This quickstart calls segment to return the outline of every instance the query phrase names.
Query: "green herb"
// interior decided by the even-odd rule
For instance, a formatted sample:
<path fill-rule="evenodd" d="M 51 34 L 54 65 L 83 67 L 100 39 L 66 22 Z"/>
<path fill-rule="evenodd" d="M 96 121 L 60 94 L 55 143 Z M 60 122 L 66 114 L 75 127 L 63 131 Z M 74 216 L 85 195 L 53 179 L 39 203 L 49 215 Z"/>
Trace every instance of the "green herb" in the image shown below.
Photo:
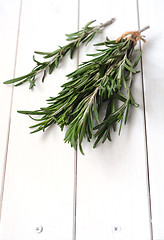
<path fill-rule="evenodd" d="M 71 42 L 70 43 L 62 47 L 61 46 L 56 50 L 52 52 L 41 52 L 35 51 L 36 54 L 43 55 L 45 60 L 45 61 L 41 62 L 37 61 L 33 55 L 33 59 L 36 64 L 36 65 L 32 70 L 31 72 L 23 76 L 9 80 L 5 81 L 4 84 L 10 84 L 14 83 L 16 87 L 26 82 L 30 83 L 29 89 L 33 88 L 35 85 L 36 79 L 41 78 L 43 83 L 47 73 L 51 74 L 54 70 L 56 68 L 58 68 L 59 63 L 64 56 L 69 52 L 70 54 L 70 58 L 72 59 L 75 49 L 78 48 L 80 43 L 84 43 L 88 44 L 96 34 L 97 33 L 105 27 L 109 25 L 114 22 L 114 21 L 113 17 L 111 20 L 106 22 L 106 23 L 91 27 L 90 25 L 96 20 L 92 21 L 91 21 L 84 26 L 80 31 L 70 34 L 66 34 L 67 38 L 66 40 Z"/>
<path fill-rule="evenodd" d="M 20 113 L 28 115 L 38 123 L 30 127 L 32 129 L 32 133 L 42 130 L 44 130 L 51 125 L 57 123 L 62 129 L 66 126 L 68 126 L 65 136 L 65 142 L 69 142 L 71 146 L 77 149 L 77 141 L 82 154 L 84 154 L 82 147 L 82 142 L 85 137 L 89 142 L 93 137 L 96 138 L 94 145 L 95 148 L 100 141 L 101 140 L 103 144 L 107 139 L 111 142 L 111 138 L 110 134 L 112 129 L 115 130 L 116 123 L 120 123 L 119 130 L 120 135 L 123 121 L 127 122 L 130 106 L 138 106 L 135 101 L 132 94 L 132 87 L 133 75 L 137 73 L 135 69 L 134 69 L 138 63 L 141 56 L 141 52 L 138 53 L 135 61 L 132 61 L 132 57 L 137 40 L 143 39 L 140 35 L 140 33 L 148 28 L 148 26 L 139 32 L 132 32 L 131 37 L 125 38 L 128 33 L 127 33 L 118 40 L 111 41 L 108 39 L 104 42 L 97 44 L 97 46 L 103 46 L 103 49 L 98 49 L 96 54 L 89 54 L 94 57 L 87 62 L 82 63 L 77 70 L 67 75 L 69 81 L 63 85 L 62 88 L 57 97 L 52 97 L 47 100 L 48 106 L 35 111 L 17 111 Z M 101 110 L 106 110 L 102 120 Z"/>

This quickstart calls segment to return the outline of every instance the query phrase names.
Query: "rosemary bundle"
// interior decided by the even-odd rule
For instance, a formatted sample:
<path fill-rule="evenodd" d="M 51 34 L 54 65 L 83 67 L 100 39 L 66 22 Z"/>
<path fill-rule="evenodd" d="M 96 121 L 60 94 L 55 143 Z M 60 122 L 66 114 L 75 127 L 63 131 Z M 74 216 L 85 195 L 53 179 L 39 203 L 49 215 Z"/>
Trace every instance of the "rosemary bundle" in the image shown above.
<path fill-rule="evenodd" d="M 114 18 L 111 19 L 111 20 L 97 26 L 89 26 L 96 20 L 88 22 L 80 31 L 74 33 L 68 34 L 66 34 L 67 39 L 65 40 L 70 41 L 70 43 L 66 45 L 61 47 L 61 46 L 56 50 L 52 52 L 43 52 L 35 51 L 35 54 L 43 55 L 45 60 L 42 62 L 37 61 L 33 55 L 33 59 L 36 64 L 36 65 L 32 70 L 31 72 L 23 76 L 5 81 L 4 84 L 10 84 L 14 83 L 16 87 L 26 82 L 29 82 L 29 87 L 30 89 L 37 85 L 35 83 L 38 78 L 42 78 L 41 79 L 43 83 L 47 73 L 50 74 L 55 70 L 53 69 L 58 68 L 59 63 L 64 56 L 69 52 L 70 54 L 70 58 L 72 59 L 75 49 L 78 48 L 81 43 L 85 43 L 87 44 L 91 41 L 94 36 L 104 28 L 114 22 Z"/>
<path fill-rule="evenodd" d="M 111 142 L 111 129 L 115 130 L 116 123 L 119 123 L 119 135 L 121 131 L 123 120 L 126 125 L 130 106 L 138 106 L 133 97 L 132 92 L 132 87 L 133 75 L 137 73 L 135 69 L 140 59 L 142 52 L 139 51 L 134 62 L 132 58 L 136 44 L 139 39 L 145 41 L 140 35 L 140 33 L 148 28 L 148 26 L 140 31 L 128 32 L 122 35 L 119 39 L 112 41 L 107 38 L 105 42 L 103 42 L 95 45 L 102 46 L 102 49 L 98 49 L 95 54 L 90 54 L 93 58 L 90 60 L 81 64 L 77 70 L 67 75 L 68 80 L 69 81 L 62 85 L 62 89 L 56 97 L 51 97 L 47 100 L 48 106 L 35 111 L 17 111 L 20 113 L 29 115 L 34 120 L 38 123 L 30 127 L 32 129 L 32 133 L 45 129 L 55 123 L 59 125 L 62 131 L 65 126 L 68 126 L 64 141 L 69 143 L 75 149 L 77 149 L 77 143 L 82 154 L 84 154 L 82 147 L 82 142 L 85 137 L 89 141 L 94 137 L 95 139 L 94 148 L 101 140 L 103 144 L 107 139 Z M 100 115 L 102 109 L 105 110 L 103 118 Z"/>

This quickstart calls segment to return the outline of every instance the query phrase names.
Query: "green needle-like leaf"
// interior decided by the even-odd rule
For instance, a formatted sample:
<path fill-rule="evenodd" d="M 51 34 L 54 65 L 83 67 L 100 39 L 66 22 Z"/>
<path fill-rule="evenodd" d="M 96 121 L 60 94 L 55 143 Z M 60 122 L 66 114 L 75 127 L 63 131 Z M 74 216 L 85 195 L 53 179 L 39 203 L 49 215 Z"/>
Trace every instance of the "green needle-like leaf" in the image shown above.
<path fill-rule="evenodd" d="M 37 61 L 33 55 L 33 60 L 36 64 L 36 65 L 29 74 L 16 78 L 5 81 L 4 84 L 15 84 L 15 86 L 18 86 L 26 82 L 30 82 L 30 89 L 36 86 L 34 79 L 38 79 L 38 74 L 42 73 L 42 81 L 43 83 L 47 72 L 50 74 L 56 69 L 61 61 L 61 59 L 68 53 L 66 52 L 70 52 L 70 57 L 72 60 L 74 49 L 78 48 L 81 43 L 86 42 L 87 42 L 87 45 L 101 28 L 101 30 L 105 27 L 113 23 L 114 19 L 112 18 L 111 20 L 103 24 L 101 24 L 97 26 L 89 26 L 96 20 L 88 22 L 83 29 L 79 31 L 71 34 L 65 34 L 68 38 L 65 40 L 70 41 L 70 43 L 62 47 L 61 46 L 56 50 L 52 52 L 45 52 L 35 51 L 35 54 L 43 55 L 44 59 L 48 59 L 49 60 L 45 62 L 45 61 L 41 62 Z"/>
<path fill-rule="evenodd" d="M 116 125 L 119 124 L 118 134 L 120 135 L 123 123 L 127 124 L 128 116 L 131 106 L 138 106 L 135 101 L 132 94 L 132 89 L 133 75 L 137 73 L 135 69 L 134 69 L 138 63 L 141 56 L 140 51 L 133 64 L 133 56 L 135 45 L 131 39 L 135 39 L 136 34 L 130 38 L 123 38 L 118 41 L 118 40 L 111 41 L 108 39 L 103 43 L 96 45 L 103 45 L 105 48 L 97 50 L 98 54 L 92 54 L 93 58 L 87 62 L 84 62 L 80 64 L 78 69 L 67 75 L 68 81 L 62 85 L 62 89 L 56 97 L 50 97 L 47 101 L 48 105 L 37 110 L 33 111 L 17 111 L 20 113 L 28 115 L 37 123 L 29 128 L 31 128 L 33 133 L 41 130 L 43 131 L 55 123 L 60 126 L 62 131 L 65 126 L 67 129 L 64 140 L 64 141 L 69 143 L 75 149 L 79 146 L 81 153 L 84 154 L 82 143 L 85 138 L 89 143 L 92 138 L 95 138 L 94 148 L 101 142 L 104 143 L 107 139 L 111 142 L 111 131 L 116 129 Z M 29 75 L 25 75 L 25 79 L 33 86 L 35 83 L 35 76 L 32 71 Z M 57 55 L 49 67 L 50 74 L 56 66 L 57 68 L 60 55 Z M 78 34 L 78 38 L 83 33 L 83 29 L 79 32 L 67 36 L 70 38 L 75 38 Z M 89 23 L 84 27 L 85 31 L 91 28 Z M 44 70 L 44 74 L 46 74 L 47 70 Z M 20 81 L 25 81 L 22 77 Z M 40 53 L 46 55 L 46 53 Z"/>

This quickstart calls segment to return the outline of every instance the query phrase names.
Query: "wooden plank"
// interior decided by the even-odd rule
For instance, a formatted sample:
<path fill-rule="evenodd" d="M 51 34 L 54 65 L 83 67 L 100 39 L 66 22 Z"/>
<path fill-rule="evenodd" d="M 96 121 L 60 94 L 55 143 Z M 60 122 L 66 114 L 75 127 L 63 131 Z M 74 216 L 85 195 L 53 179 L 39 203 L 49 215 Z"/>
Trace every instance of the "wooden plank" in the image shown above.
<path fill-rule="evenodd" d="M 146 240 L 150 239 L 150 231 L 149 204 L 147 192 L 146 157 L 145 143 L 144 122 L 142 94 L 142 85 L 141 76 L 139 73 L 135 78 L 133 85 L 133 90 L 135 99 L 140 105 L 138 109 L 131 109 L 130 117 L 126 126 L 123 126 L 122 132 L 120 137 L 113 133 L 113 139 L 111 143 L 107 142 L 99 146 L 96 150 L 92 149 L 92 143 L 84 143 L 85 157 L 78 153 L 77 175 L 77 240 L 88 240 L 92 239 L 97 240 L 115 239 L 119 240 L 135 240 L 142 239 Z M 127 0 L 125 1 L 111 1 L 103 0 L 98 4 L 92 1 L 81 1 L 80 10 L 80 25 L 82 26 L 86 22 L 96 18 L 99 22 L 103 22 L 112 17 L 117 17 L 116 22 L 111 26 L 106 29 L 107 30 L 93 41 L 100 42 L 105 39 L 106 34 L 111 39 L 115 39 L 121 35 L 124 31 L 135 30 L 138 28 L 136 1 Z M 80 52 L 80 63 L 88 58 L 84 54 L 94 52 L 95 48 L 90 45 Z"/>
<path fill-rule="evenodd" d="M 6 87 L 2 82 L 13 77 L 14 73 L 14 67 L 16 48 L 17 37 L 20 5 L 20 0 L 10 1 L 12 0 L 1 0 L 0 5 L 0 34 L 1 38 L 0 51 L 0 59 L 1 73 L 0 96 L 1 121 L 0 128 L 0 185 L 0 206 L 2 201 L 3 191 L 3 187 L 5 174 L 6 158 L 8 135 L 9 126 L 10 112 L 11 101 L 12 89 L 11 87 Z M 1 211 L 1 205 L 0 207 L 0 213 Z"/>
<path fill-rule="evenodd" d="M 163 146 L 164 126 L 163 128 L 164 116 L 163 106 L 164 100 L 164 96 L 163 92 L 164 88 L 163 74 L 163 66 L 164 62 L 163 57 L 164 45 L 163 47 L 164 36 L 164 32 L 163 25 L 164 17 L 163 12 L 164 6 L 164 2 L 160 0 L 154 1 L 155 0 L 145 1 L 139 1 L 140 24 L 142 28 L 145 24 L 150 25 L 150 30 L 146 32 L 146 36 L 147 42 L 144 46 L 143 61 L 143 77 L 145 89 L 146 114 L 147 126 L 148 150 L 148 155 L 150 175 L 150 188 L 151 192 L 152 214 L 153 231 L 154 239 L 164 239 L 164 208 L 163 204 L 164 200 L 164 189 L 163 187 L 164 177 L 163 173 L 164 169 L 164 154 L 162 150 Z M 148 9 L 148 11 L 144 10 Z"/>
<path fill-rule="evenodd" d="M 11 130 L 9 146 L 7 170 L 6 176 L 1 227 L 1 239 L 5 240 L 10 239 L 24 240 L 41 239 L 45 239 L 49 240 L 54 239 L 62 240 L 67 239 L 72 239 L 73 217 L 73 196 L 74 174 L 74 150 L 63 142 L 64 134 L 56 125 L 45 133 L 41 133 L 30 135 L 30 131 L 28 127 L 35 123 L 26 116 L 18 114 L 16 110 L 25 109 L 34 110 L 46 105 L 45 99 L 56 95 L 60 89 L 61 84 L 66 81 L 65 75 L 76 68 L 77 59 L 71 60 L 67 57 L 64 61 L 62 66 L 56 72 L 46 79 L 44 84 L 38 81 L 37 88 L 30 92 L 28 84 L 14 89 L 14 96 L 12 113 Z M 58 1 L 46 0 L 24 0 L 23 2 L 18 53 L 16 76 L 20 76 L 29 72 L 34 65 L 32 58 L 34 50 L 50 51 L 54 50 L 60 45 L 65 44 L 65 33 L 69 33 L 73 31 L 77 31 L 77 10 L 78 8 L 76 0 L 68 1 L 64 0 Z M 44 230 L 39 234 L 36 233 L 36 229 L 40 224 Z"/>

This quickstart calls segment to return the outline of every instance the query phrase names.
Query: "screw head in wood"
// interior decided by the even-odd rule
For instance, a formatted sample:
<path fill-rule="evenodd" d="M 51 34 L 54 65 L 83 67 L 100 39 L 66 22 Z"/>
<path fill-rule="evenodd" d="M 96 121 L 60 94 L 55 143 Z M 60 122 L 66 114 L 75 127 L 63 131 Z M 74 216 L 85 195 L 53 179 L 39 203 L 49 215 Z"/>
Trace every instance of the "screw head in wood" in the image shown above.
<path fill-rule="evenodd" d="M 121 231 L 121 227 L 118 225 L 113 225 L 112 227 L 112 231 L 113 233 L 117 233 Z"/>
<path fill-rule="evenodd" d="M 37 233 L 41 233 L 43 231 L 43 227 L 40 225 L 39 225 L 35 227 L 35 232 Z"/>

